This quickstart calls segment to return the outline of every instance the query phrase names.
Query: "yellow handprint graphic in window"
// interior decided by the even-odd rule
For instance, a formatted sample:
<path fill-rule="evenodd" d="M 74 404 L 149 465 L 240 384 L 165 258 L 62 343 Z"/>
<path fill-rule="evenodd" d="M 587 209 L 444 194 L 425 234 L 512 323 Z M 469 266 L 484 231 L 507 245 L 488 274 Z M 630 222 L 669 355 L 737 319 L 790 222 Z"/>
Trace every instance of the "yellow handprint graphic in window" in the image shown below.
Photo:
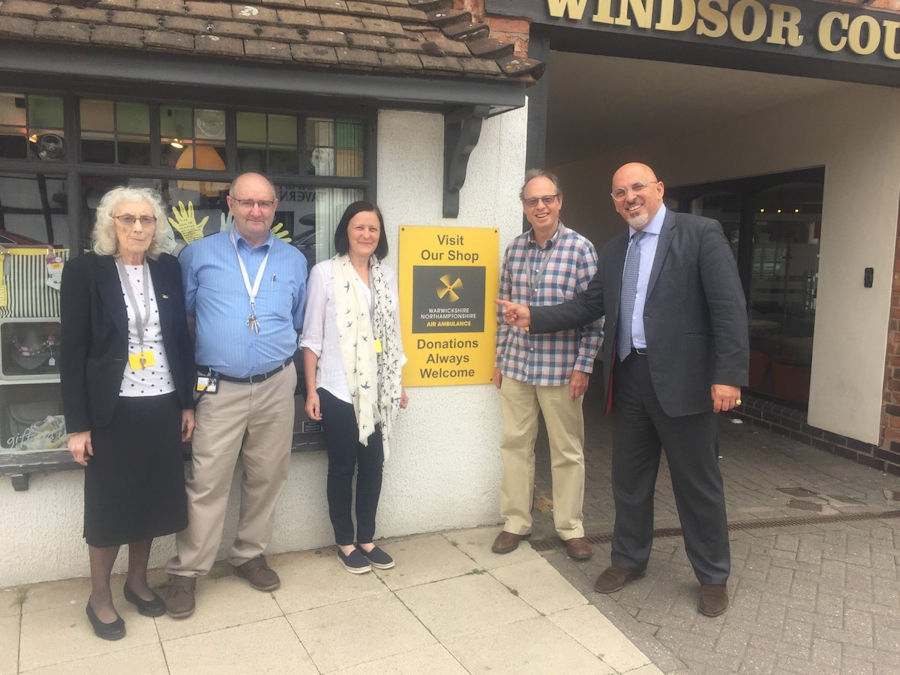
<path fill-rule="evenodd" d="M 177 206 L 172 206 L 172 215 L 168 219 L 169 223 L 181 236 L 187 244 L 188 244 L 203 237 L 203 229 L 210 216 L 204 216 L 202 220 L 198 223 L 195 216 L 193 203 L 189 201 L 186 207 L 183 202 L 179 201 Z"/>
<path fill-rule="evenodd" d="M 282 222 L 279 222 L 272 227 L 271 230 L 274 235 L 286 243 L 291 244 L 292 242 L 292 238 L 290 234 L 287 230 Z"/>

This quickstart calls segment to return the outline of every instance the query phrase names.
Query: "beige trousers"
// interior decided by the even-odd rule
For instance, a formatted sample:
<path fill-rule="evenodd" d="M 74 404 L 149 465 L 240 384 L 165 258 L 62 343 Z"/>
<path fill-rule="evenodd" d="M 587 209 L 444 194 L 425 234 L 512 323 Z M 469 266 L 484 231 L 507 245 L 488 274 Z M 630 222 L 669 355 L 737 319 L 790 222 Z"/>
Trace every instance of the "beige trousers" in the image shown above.
<path fill-rule="evenodd" d="M 294 416 L 294 392 L 297 375 L 292 363 L 285 369 L 263 382 L 251 384 L 219 381 L 217 394 L 204 394 L 197 403 L 196 424 L 192 444 L 193 452 L 192 475 L 186 482 L 188 502 L 188 527 L 176 536 L 177 554 L 166 564 L 169 573 L 191 577 L 206 574 L 214 563 L 221 540 L 229 494 L 235 467 L 239 457 L 242 465 L 240 512 L 237 533 L 228 558 L 233 565 L 239 565 L 263 553 L 271 540 L 276 504 L 286 481 L 291 451 Z"/>
<path fill-rule="evenodd" d="M 548 433 L 550 452 L 554 525 L 559 536 L 564 540 L 584 536 L 583 519 L 583 506 L 585 475 L 584 460 L 584 429 L 582 407 L 583 396 L 571 401 L 568 383 L 557 387 L 528 385 L 504 376 L 501 387 L 501 407 L 503 426 L 500 452 L 504 467 L 501 489 L 500 513 L 505 520 L 504 531 L 522 535 L 530 533 L 532 526 L 532 509 L 535 465 L 534 446 L 538 429 L 538 412 L 543 413 Z"/>

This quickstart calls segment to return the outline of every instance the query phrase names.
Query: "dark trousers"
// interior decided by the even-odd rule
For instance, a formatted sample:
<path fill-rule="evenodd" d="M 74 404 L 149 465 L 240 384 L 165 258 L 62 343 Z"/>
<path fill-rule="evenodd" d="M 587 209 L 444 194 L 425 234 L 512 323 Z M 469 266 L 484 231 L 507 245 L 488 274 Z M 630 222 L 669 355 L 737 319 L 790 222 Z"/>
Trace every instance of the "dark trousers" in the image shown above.
<path fill-rule="evenodd" d="M 729 576 L 730 556 L 723 486 L 717 458 L 717 421 L 712 412 L 680 417 L 670 417 L 663 412 L 652 385 L 647 357 L 632 353 L 625 361 L 616 363 L 614 375 L 614 394 L 613 409 L 615 424 L 613 447 L 612 478 L 616 510 L 612 557 L 612 564 L 626 569 L 643 570 L 647 564 L 652 546 L 655 484 L 659 466 L 661 448 L 665 448 L 678 513 L 684 535 L 685 549 L 696 576 L 701 583 L 723 584 Z"/>
<path fill-rule="evenodd" d="M 323 419 L 324 435 L 328 458 L 327 495 L 329 507 L 329 513 L 337 545 L 350 545 L 356 541 L 362 543 L 372 542 L 374 538 L 376 513 L 381 489 L 384 457 L 381 430 L 379 424 L 369 437 L 367 447 L 358 442 L 358 428 L 353 405 L 340 400 L 324 389 L 318 388 Z M 353 474 L 357 472 L 356 491 L 356 513 L 357 529 L 355 538 L 351 510 L 353 499 Z"/>

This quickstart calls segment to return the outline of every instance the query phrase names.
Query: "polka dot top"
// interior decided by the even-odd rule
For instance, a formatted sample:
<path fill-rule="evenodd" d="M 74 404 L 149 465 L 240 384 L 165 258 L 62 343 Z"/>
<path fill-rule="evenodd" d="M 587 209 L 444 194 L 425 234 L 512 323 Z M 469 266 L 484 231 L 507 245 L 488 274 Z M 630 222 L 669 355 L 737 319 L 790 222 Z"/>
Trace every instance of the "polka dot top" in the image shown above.
<path fill-rule="evenodd" d="M 164 347 L 156 297 L 151 279 L 148 290 L 143 288 L 143 266 L 124 265 L 125 270 L 141 314 L 144 312 L 144 292 L 149 293 L 149 318 L 145 327 L 144 342 L 144 350 L 152 350 L 155 365 L 137 370 L 132 369 L 130 363 L 126 363 L 120 391 L 121 396 L 130 397 L 157 396 L 175 391 L 175 387 Z M 140 352 L 140 341 L 138 336 L 135 309 L 130 302 L 123 285 L 122 291 L 128 316 L 128 355 L 135 354 Z"/>

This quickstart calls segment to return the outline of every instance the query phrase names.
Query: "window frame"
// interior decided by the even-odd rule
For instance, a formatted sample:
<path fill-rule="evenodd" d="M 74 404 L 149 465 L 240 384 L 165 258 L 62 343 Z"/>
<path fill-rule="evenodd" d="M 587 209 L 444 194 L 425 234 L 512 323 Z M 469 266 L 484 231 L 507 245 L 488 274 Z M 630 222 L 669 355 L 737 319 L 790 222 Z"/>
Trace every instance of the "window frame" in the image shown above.
<path fill-rule="evenodd" d="M 324 187 L 360 189 L 367 200 L 376 201 L 377 106 L 335 102 L 298 95 L 259 96 L 259 92 L 245 92 L 247 96 L 264 99 L 265 105 L 234 104 L 235 92 L 198 89 L 195 96 L 165 96 L 166 87 L 149 87 L 145 96 L 138 97 L 119 91 L 119 87 L 102 83 L 64 88 L 22 86 L 0 78 L 0 91 L 28 95 L 62 96 L 65 148 L 65 159 L 44 160 L 37 158 L 0 158 L 0 173 L 30 177 L 47 174 L 64 176 L 66 181 L 68 240 L 72 242 L 70 256 L 75 257 L 84 253 L 79 245 L 83 233 L 91 229 L 81 200 L 83 176 L 111 176 L 129 179 L 191 180 L 229 183 L 242 172 L 238 169 L 236 122 L 238 112 L 295 115 L 297 120 L 298 144 L 298 172 L 294 174 L 265 173 L 274 184 L 285 187 L 312 188 Z M 150 112 L 150 165 L 144 166 L 83 161 L 81 154 L 80 103 L 83 98 L 148 104 Z M 179 169 L 162 165 L 160 111 L 163 105 L 186 106 L 195 109 L 213 108 L 225 111 L 226 133 L 225 146 L 227 168 L 223 171 L 196 169 Z M 363 176 L 353 177 L 308 175 L 303 173 L 306 144 L 304 125 L 307 117 L 323 117 L 338 120 L 359 120 L 362 125 Z M 30 453 L 0 452 L 0 475 L 10 476 L 15 491 L 27 490 L 31 473 L 78 469 L 78 465 L 64 449 Z M 300 436 L 296 431 L 292 451 L 317 450 L 323 447 L 319 435 Z M 15 387 L 18 383 L 12 382 L 0 386 Z"/>

